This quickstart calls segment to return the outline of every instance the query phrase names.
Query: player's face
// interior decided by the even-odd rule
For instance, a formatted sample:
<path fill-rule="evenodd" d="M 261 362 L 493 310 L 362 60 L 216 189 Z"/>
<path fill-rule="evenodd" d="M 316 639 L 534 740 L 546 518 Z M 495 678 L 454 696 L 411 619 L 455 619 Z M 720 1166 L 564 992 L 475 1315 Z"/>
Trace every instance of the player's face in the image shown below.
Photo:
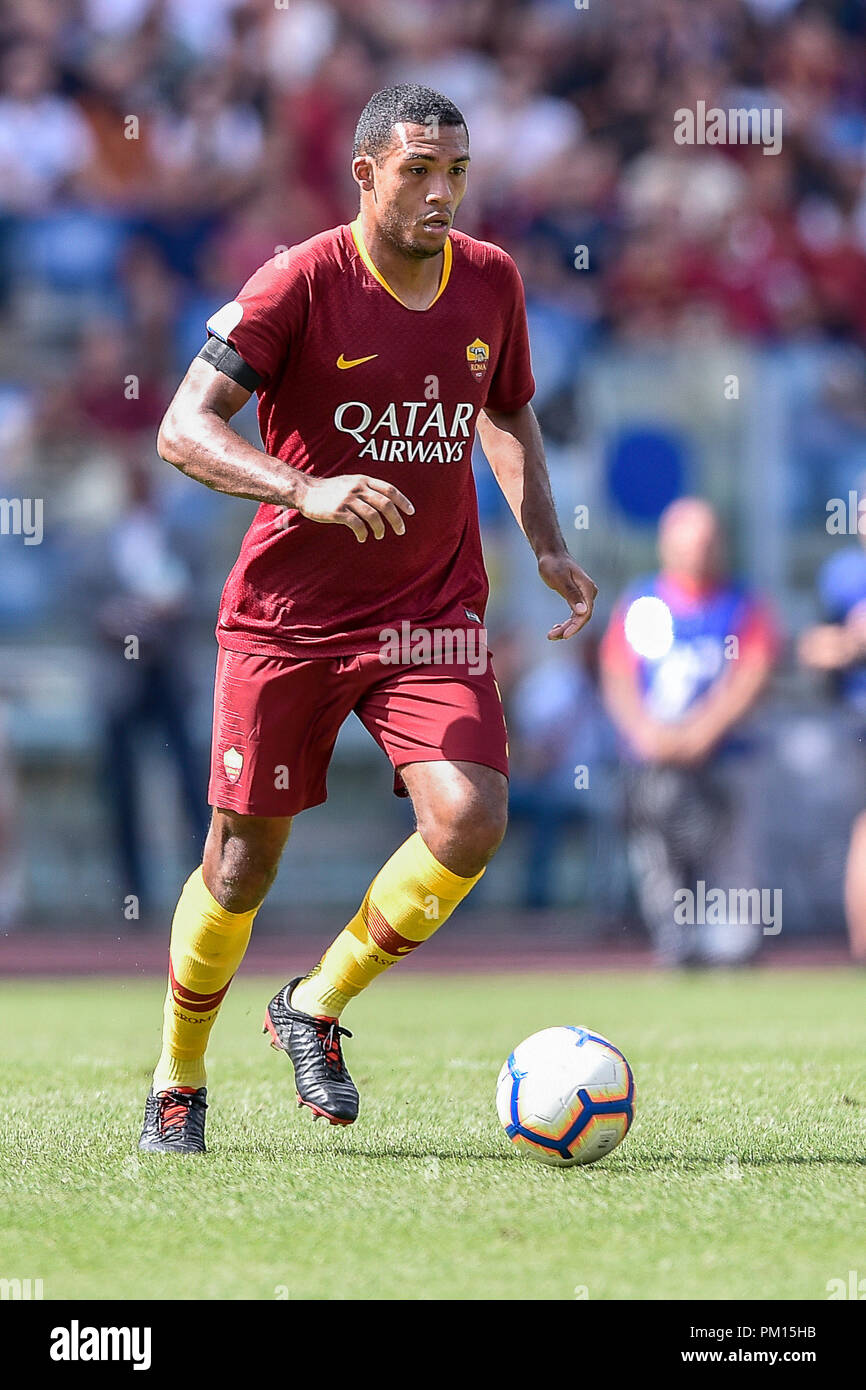
<path fill-rule="evenodd" d="M 412 257 L 425 258 L 435 256 L 443 249 L 456 212 L 465 193 L 469 158 L 467 133 L 463 126 L 441 126 L 436 129 L 413 123 L 400 123 L 395 126 L 392 144 L 371 167 L 376 196 L 371 206 L 380 231 L 399 250 Z"/>

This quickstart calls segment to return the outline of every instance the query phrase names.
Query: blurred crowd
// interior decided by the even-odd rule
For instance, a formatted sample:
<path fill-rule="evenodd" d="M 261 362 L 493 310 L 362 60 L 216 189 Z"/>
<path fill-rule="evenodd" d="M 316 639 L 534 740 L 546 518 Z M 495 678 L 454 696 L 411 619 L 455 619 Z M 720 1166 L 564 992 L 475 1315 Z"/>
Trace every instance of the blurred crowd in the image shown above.
<path fill-rule="evenodd" d="M 830 451 L 845 430 L 861 434 L 866 320 L 866 6 L 859 0 L 813 5 L 771 0 L 629 0 L 579 9 L 569 0 L 223 0 L 7 0 L 0 25 L 0 491 L 49 491 L 72 532 L 116 517 L 126 490 L 117 472 L 149 446 L 168 392 L 202 342 L 204 318 L 276 250 L 354 215 L 356 196 L 349 169 L 350 136 L 369 93 L 395 80 L 417 80 L 447 92 L 467 114 L 473 159 L 470 192 L 459 225 L 512 251 L 525 277 L 540 398 L 552 427 L 574 428 L 572 395 L 584 353 L 599 343 L 645 344 L 732 335 L 746 343 L 844 341 L 853 353 L 829 403 Z M 784 139 L 774 156 L 753 145 L 679 146 L 673 139 L 674 111 L 700 101 L 713 105 L 781 108 Z M 51 615 L 67 586 L 48 583 L 72 558 L 60 550 L 55 564 L 20 566 L 0 599 L 0 624 Z"/>
<path fill-rule="evenodd" d="M 42 547 L 4 546 L 0 639 L 76 637 L 93 645 L 107 779 L 127 881 L 143 880 L 127 754 L 138 721 L 164 721 L 190 823 L 198 834 L 194 754 L 181 718 L 184 674 L 158 657 L 130 690 L 126 673 L 105 673 L 106 639 L 128 626 L 117 602 L 206 634 L 246 515 L 242 506 L 191 488 L 155 460 L 155 429 L 176 381 L 203 341 L 205 318 L 275 251 L 354 216 L 357 199 L 349 168 L 351 133 L 370 93 L 395 81 L 418 81 L 446 92 L 464 112 L 471 132 L 471 180 L 458 225 L 511 251 L 524 274 L 542 421 L 551 439 L 575 440 L 583 427 L 573 399 L 586 355 L 610 344 L 625 350 L 717 341 L 757 346 L 830 344 L 846 354 L 811 419 L 809 464 L 819 473 L 866 449 L 866 0 L 619 0 L 578 8 L 572 0 L 60 0 L 7 0 L 0 15 L 0 495 L 48 498 Z M 525 901 L 539 907 L 548 902 L 557 846 L 580 819 L 570 783 L 576 763 L 615 759 L 616 697 L 605 715 L 591 639 L 579 658 L 539 677 L 524 652 L 513 657 L 514 813 L 532 826 Z M 675 110 L 707 106 L 780 108 L 784 137 L 778 155 L 743 145 L 678 145 L 673 138 Z M 605 659 L 612 670 L 618 659 L 610 637 Z"/>
<path fill-rule="evenodd" d="M 796 334 L 863 335 L 866 296 L 866 10 L 860 0 L 799 4 L 774 0 L 632 0 L 578 10 L 569 0 L 232 0 L 8 0 L 0 25 L 0 211 L 12 224 L 12 265 L 51 276 L 51 215 L 78 244 L 61 258 L 89 276 L 93 302 L 144 332 L 150 371 L 178 367 L 189 345 L 198 297 L 218 297 L 274 251 L 348 217 L 355 202 L 347 158 L 356 117 L 370 92 L 395 80 L 418 80 L 446 92 L 464 111 L 472 133 L 472 193 L 460 216 L 466 231 L 502 241 L 518 256 L 530 289 L 587 328 L 638 338 L 681 332 L 698 318 L 753 338 Z M 673 143 L 674 111 L 700 101 L 711 107 L 769 107 L 783 111 L 783 144 L 773 157 L 753 146 L 686 146 Z M 575 244 L 590 247 L 585 273 L 574 274 Z M 15 237 L 23 219 L 38 226 L 36 239 Z"/>

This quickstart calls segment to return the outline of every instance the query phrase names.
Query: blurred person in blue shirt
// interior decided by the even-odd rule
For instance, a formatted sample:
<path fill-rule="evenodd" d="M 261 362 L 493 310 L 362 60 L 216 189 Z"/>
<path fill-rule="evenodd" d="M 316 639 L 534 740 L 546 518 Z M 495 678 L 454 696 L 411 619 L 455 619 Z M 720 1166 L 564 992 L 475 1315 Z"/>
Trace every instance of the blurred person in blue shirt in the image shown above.
<path fill-rule="evenodd" d="M 529 825 L 523 905 L 530 909 L 548 908 L 555 901 L 557 861 L 568 830 L 580 826 L 586 833 L 601 825 L 610 809 L 612 792 L 610 771 L 615 760 L 615 739 L 599 697 L 592 669 L 593 645 L 590 639 L 569 649 L 569 659 L 531 664 L 506 697 L 512 761 L 509 795 L 509 819 Z"/>
<path fill-rule="evenodd" d="M 825 621 L 806 630 L 799 639 L 798 654 L 803 666 L 831 677 L 835 695 L 850 714 L 854 744 L 862 766 L 866 752 L 866 534 L 859 534 L 860 546 L 848 546 L 830 558 L 820 572 L 818 584 L 819 597 Z M 845 869 L 845 907 L 852 957 L 866 964 L 866 809 L 856 816 L 852 827 Z M 866 480 L 861 480 L 857 496 L 866 493 Z"/>
<path fill-rule="evenodd" d="M 628 847 L 639 905 L 661 963 L 673 965 L 739 963 L 748 960 L 760 946 L 763 922 L 751 920 L 757 879 L 752 771 L 757 742 L 743 724 L 768 682 L 777 653 L 776 627 L 763 603 L 742 584 L 726 575 L 722 529 L 713 507 L 697 498 L 680 498 L 664 510 L 659 525 L 660 572 L 635 583 L 616 606 L 601 647 L 602 687 L 606 707 L 619 733 L 627 763 Z M 730 910 L 736 891 L 753 894 L 746 923 Z M 720 890 L 710 912 L 710 890 Z"/>
<path fill-rule="evenodd" d="M 14 924 L 22 904 L 22 871 L 20 845 L 17 833 L 18 817 L 18 789 L 13 758 L 7 735 L 7 709 L 0 691 L 0 928 L 9 928 Z"/>
<path fill-rule="evenodd" d="M 129 468 L 127 506 L 113 526 L 100 553 L 101 574 L 95 579 L 98 597 L 94 613 L 100 652 L 95 670 L 100 720 L 103 728 L 104 778 L 113 820 L 118 859 L 123 876 L 123 895 L 136 895 L 141 916 L 151 908 L 150 880 L 145 864 L 140 795 L 144 735 L 150 728 L 157 731 L 170 764 L 174 766 L 190 836 L 189 854 L 198 854 L 207 832 L 207 812 L 201 792 L 201 770 L 191 735 L 189 683 L 183 657 L 192 601 L 192 575 L 175 544 L 157 498 L 149 469 L 136 459 Z"/>

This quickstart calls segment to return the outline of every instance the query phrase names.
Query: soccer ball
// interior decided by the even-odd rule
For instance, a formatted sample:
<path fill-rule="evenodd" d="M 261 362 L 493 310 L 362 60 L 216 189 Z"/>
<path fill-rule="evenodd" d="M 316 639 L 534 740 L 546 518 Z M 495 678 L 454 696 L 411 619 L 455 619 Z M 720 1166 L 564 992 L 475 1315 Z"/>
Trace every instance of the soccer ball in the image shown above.
<path fill-rule="evenodd" d="M 519 1044 L 504 1063 L 497 1082 L 496 1101 L 498 1115 L 508 1137 L 518 1148 L 543 1163 L 562 1167 L 591 1163 L 611 1152 L 623 1140 L 633 1120 L 635 1091 L 633 1073 L 623 1054 L 605 1038 L 584 1027 L 556 1026 L 537 1032 Z"/>

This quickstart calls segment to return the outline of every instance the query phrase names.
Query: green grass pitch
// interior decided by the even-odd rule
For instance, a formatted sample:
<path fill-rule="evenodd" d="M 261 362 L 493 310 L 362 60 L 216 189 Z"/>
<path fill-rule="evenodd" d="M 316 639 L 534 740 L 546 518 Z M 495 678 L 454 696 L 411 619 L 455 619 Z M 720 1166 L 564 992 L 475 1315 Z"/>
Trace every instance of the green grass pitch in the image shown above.
<path fill-rule="evenodd" d="M 754 973 L 678 978 L 644 975 L 437 977 L 409 968 L 376 983 L 350 1010 L 347 1058 L 361 1093 L 361 1117 L 352 1129 L 327 1127 L 296 1108 L 288 1061 L 270 1049 L 260 1031 L 263 1008 L 278 981 L 241 977 L 232 987 L 212 1039 L 207 1155 L 203 1160 L 138 1155 L 135 1145 L 157 1040 L 163 987 L 154 981 L 5 982 L 0 988 L 3 1069 L 0 1162 L 0 1277 L 42 1278 L 45 1298 L 240 1299 L 543 1299 L 826 1298 L 828 1280 L 866 1274 L 866 1241 L 859 1216 L 866 1201 L 866 1020 L 863 976 L 854 972 Z M 581 1023 L 607 1034 L 627 1053 L 636 1074 L 637 1110 L 633 1130 L 615 1153 L 589 1169 L 551 1170 L 518 1155 L 499 1128 L 492 1099 L 499 1066 L 514 1043 L 542 1026 Z"/>

